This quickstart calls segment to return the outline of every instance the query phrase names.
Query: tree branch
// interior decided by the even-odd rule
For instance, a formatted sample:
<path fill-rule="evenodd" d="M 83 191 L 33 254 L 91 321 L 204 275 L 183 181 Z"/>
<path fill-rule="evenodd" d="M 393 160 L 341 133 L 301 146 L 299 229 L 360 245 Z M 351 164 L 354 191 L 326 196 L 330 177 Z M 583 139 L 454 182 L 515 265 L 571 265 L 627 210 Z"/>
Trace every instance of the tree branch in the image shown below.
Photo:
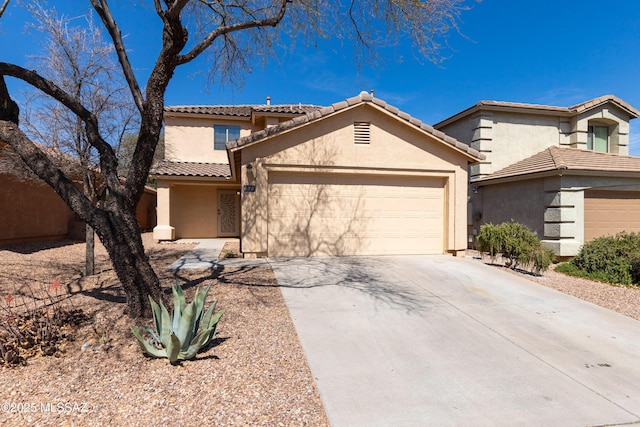
<path fill-rule="evenodd" d="M 17 104 L 11 99 L 4 79 L 4 75 L 0 74 L 0 120 L 4 120 L 9 121 L 17 125 L 19 121 L 19 108 Z"/>
<path fill-rule="evenodd" d="M 54 83 L 44 78 L 34 71 L 23 68 L 14 64 L 0 62 L 0 75 L 14 77 L 24 81 L 34 87 L 38 89 L 57 100 L 79 117 L 84 121 L 90 120 L 92 114 L 77 100 Z"/>
<path fill-rule="evenodd" d="M 1 6 L 0 7 L 0 16 L 1 18 L 3 14 L 6 10 L 10 0 L 4 0 Z"/>
<path fill-rule="evenodd" d="M 86 198 L 78 186 L 60 171 L 58 167 L 54 165 L 47 155 L 42 152 L 18 127 L 15 123 L 7 121 L 0 120 L 0 140 L 10 145 L 13 149 L 37 176 L 49 184 L 72 209 L 82 217 L 82 219 L 88 222 L 93 222 L 93 217 L 97 214 L 96 209 L 93 205 L 90 200 Z"/>
<path fill-rule="evenodd" d="M 34 71 L 28 70 L 17 65 L 0 62 L 0 76 L 10 76 L 22 80 L 52 97 L 65 106 L 84 122 L 89 142 L 93 146 L 97 149 L 100 154 L 100 163 L 101 169 L 112 191 L 116 191 L 120 189 L 120 185 L 117 179 L 117 159 L 112 147 L 101 137 L 98 131 L 98 122 L 95 116 L 82 105 L 78 100 L 67 93 L 54 83 L 44 78 Z M 0 83 L 0 103 L 6 102 L 6 99 L 13 102 L 9 97 L 8 92 L 4 94 Z M 3 90 L 6 91 L 6 85 Z"/>
<path fill-rule="evenodd" d="M 143 96 L 127 55 L 120 29 L 115 21 L 111 12 L 107 4 L 106 0 L 90 0 L 94 8 L 101 19 L 105 27 L 108 31 L 114 44 L 120 64 L 138 110 L 142 113 L 143 103 Z"/>
<path fill-rule="evenodd" d="M 284 17 L 286 13 L 288 3 L 290 3 L 290 0 L 280 0 L 280 8 L 277 14 L 271 17 L 260 19 L 256 19 L 223 26 L 219 27 L 212 31 L 199 43 L 190 51 L 187 53 L 178 57 L 178 64 L 181 65 L 190 62 L 204 52 L 216 39 L 222 35 L 249 29 L 265 27 L 269 26 L 273 27 L 277 26 Z"/>

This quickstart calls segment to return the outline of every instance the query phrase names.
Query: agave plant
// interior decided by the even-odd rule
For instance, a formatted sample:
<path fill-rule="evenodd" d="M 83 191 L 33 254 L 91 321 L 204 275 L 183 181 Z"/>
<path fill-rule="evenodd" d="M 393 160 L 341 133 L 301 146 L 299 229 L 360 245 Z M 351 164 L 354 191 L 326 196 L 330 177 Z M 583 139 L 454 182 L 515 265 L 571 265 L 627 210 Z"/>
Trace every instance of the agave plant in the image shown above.
<path fill-rule="evenodd" d="M 176 364 L 181 360 L 191 359 L 197 354 L 199 350 L 209 344 L 215 334 L 218 322 L 223 314 L 224 310 L 214 313 L 217 300 L 204 313 L 204 302 L 211 286 L 207 286 L 202 293 L 198 287 L 192 302 L 185 306 L 185 297 L 182 289 L 178 283 L 172 287 L 174 305 L 171 317 L 161 300 L 159 305 L 150 297 L 155 326 L 155 330 L 145 326 L 140 326 L 151 336 L 151 342 L 144 339 L 138 327 L 132 325 L 131 329 L 143 351 L 152 356 L 162 358 L 167 358 L 171 364 Z"/>

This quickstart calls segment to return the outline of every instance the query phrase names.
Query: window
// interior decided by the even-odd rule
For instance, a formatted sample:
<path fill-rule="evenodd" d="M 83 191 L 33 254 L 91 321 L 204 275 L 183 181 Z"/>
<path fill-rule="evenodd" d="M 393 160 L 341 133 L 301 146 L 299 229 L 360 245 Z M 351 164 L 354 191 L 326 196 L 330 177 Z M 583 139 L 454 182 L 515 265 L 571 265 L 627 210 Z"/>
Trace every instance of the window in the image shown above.
<path fill-rule="evenodd" d="M 240 138 L 240 127 L 238 126 L 214 125 L 214 150 L 226 150 L 226 143 L 234 140 Z"/>
<path fill-rule="evenodd" d="M 354 122 L 354 140 L 355 144 L 370 144 L 370 123 L 366 122 Z"/>
<path fill-rule="evenodd" d="M 608 126 L 588 126 L 587 145 L 587 149 L 602 152 L 608 152 Z"/>

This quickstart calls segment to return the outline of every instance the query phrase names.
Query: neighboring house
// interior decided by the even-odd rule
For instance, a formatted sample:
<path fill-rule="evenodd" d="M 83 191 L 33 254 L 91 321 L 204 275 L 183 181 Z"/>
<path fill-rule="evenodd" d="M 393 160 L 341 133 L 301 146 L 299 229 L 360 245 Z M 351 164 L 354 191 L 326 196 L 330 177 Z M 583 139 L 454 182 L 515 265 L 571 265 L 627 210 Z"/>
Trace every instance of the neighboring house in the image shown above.
<path fill-rule="evenodd" d="M 0 246 L 4 246 L 21 243 L 41 241 L 59 240 L 67 238 L 79 240 L 84 240 L 84 223 L 76 220 L 76 216 L 51 187 L 38 179 L 25 177 L 22 173 L 9 162 L 8 146 L 0 143 L 0 163 L 4 164 L 0 175 Z M 146 188 L 137 209 L 138 220 L 142 230 L 151 230 L 155 225 L 156 191 L 152 188 Z"/>
<path fill-rule="evenodd" d="M 490 101 L 483 101 L 433 126 L 486 155 L 485 161 L 470 167 L 468 235 L 469 244 L 473 245 L 481 224 L 515 220 L 524 224 L 536 232 L 543 242 L 560 256 L 574 256 L 583 244 L 598 236 L 614 234 L 623 231 L 640 231 L 640 157 L 629 156 L 629 121 L 640 116 L 640 112 L 617 97 L 608 95 L 570 107 L 562 107 Z"/>
<path fill-rule="evenodd" d="M 267 105 L 253 106 L 171 107 L 165 109 L 165 139 L 167 159 L 152 172 L 158 181 L 158 225 L 153 232 L 157 240 L 170 240 L 182 237 L 211 237 L 240 236 L 242 253 L 247 257 L 282 256 L 463 253 L 466 246 L 466 189 L 469 165 L 484 158 L 478 151 L 438 131 L 370 94 L 364 93 L 327 107 Z"/>

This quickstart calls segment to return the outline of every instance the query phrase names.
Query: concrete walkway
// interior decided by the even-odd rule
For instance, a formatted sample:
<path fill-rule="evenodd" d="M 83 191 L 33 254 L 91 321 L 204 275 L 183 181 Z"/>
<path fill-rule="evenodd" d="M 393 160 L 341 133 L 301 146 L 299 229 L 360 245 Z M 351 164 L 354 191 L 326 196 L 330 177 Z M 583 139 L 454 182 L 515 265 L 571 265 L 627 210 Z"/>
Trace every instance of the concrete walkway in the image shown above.
<path fill-rule="evenodd" d="M 441 256 L 407 257 L 315 258 L 270 259 L 330 420 L 332 427 L 383 426 L 580 426 L 635 425 L 640 422 L 640 322 L 472 260 Z"/>
<path fill-rule="evenodd" d="M 170 265 L 166 271 L 175 271 L 201 269 L 213 269 L 221 267 L 238 268 L 245 267 L 262 266 L 267 265 L 266 259 L 223 258 L 219 258 L 222 250 L 226 242 L 231 241 L 236 241 L 239 239 L 196 239 L 198 240 L 182 239 L 175 243 L 199 243 L 193 250 Z"/>

